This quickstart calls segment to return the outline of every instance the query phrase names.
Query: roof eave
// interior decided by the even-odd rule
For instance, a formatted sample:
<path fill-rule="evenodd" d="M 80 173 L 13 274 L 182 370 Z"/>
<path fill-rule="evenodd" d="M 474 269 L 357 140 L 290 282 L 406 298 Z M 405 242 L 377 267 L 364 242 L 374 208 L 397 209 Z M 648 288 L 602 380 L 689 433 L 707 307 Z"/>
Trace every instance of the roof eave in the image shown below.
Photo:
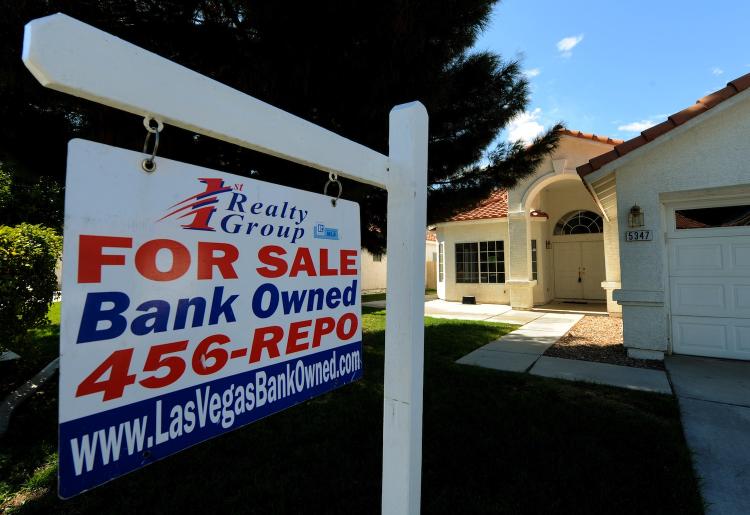
<path fill-rule="evenodd" d="M 587 185 L 597 181 L 645 154 L 678 137 L 700 124 L 712 119 L 725 111 L 746 100 L 750 97 L 750 88 L 736 94 L 724 101 L 707 110 L 700 115 L 693 118 L 637 148 L 603 165 L 598 169 L 588 173 L 581 173 L 580 169 L 587 165 L 583 165 L 577 169 L 579 175 Z"/>

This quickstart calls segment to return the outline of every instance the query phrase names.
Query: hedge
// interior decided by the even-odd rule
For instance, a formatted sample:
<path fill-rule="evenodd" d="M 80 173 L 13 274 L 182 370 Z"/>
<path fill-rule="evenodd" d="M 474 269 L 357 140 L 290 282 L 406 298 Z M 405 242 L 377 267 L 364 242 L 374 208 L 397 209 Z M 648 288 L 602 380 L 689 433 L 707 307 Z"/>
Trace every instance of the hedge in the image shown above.
<path fill-rule="evenodd" d="M 28 329 L 44 324 L 54 292 L 57 288 L 57 279 L 55 273 L 55 267 L 62 250 L 62 238 L 52 229 L 39 225 L 21 224 L 14 227 L 0 225 L 0 348 L 24 335 Z"/>

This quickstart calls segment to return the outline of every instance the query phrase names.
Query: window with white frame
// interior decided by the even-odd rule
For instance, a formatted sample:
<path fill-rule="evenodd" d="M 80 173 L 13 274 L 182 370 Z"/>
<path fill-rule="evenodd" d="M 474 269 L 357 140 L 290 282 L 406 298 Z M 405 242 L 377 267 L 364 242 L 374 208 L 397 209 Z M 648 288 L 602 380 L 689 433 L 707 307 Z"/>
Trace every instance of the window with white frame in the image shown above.
<path fill-rule="evenodd" d="M 481 242 L 455 243 L 456 267 L 456 283 L 505 283 L 504 264 L 504 241 L 485 241 Z"/>
<path fill-rule="evenodd" d="M 538 276 L 538 272 L 537 249 L 537 240 L 532 238 L 531 243 L 531 264 L 532 280 L 537 280 Z"/>

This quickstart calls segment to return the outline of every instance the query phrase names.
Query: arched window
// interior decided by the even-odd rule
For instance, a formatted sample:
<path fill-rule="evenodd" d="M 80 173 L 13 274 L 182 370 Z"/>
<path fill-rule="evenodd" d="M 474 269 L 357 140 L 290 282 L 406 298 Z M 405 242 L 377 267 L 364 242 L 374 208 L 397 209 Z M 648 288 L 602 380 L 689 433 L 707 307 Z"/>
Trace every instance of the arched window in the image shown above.
<path fill-rule="evenodd" d="M 602 217 L 595 213 L 590 211 L 574 211 L 566 215 L 559 220 L 554 229 L 554 235 L 575 235 L 580 234 L 603 233 Z"/>

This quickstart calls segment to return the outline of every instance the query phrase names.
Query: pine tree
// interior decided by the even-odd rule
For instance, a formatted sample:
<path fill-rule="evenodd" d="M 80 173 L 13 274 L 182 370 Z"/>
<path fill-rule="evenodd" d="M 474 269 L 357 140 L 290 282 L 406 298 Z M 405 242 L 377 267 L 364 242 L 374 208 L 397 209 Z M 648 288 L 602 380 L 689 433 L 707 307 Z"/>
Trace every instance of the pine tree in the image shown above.
<path fill-rule="evenodd" d="M 34 175 L 64 176 L 65 149 L 68 138 L 82 137 L 138 150 L 144 136 L 140 121 L 133 116 L 40 87 L 19 61 L 24 22 L 59 10 L 381 152 L 387 153 L 388 114 L 393 105 L 419 99 L 426 107 L 430 116 L 428 220 L 437 221 L 486 198 L 495 188 L 509 187 L 532 171 L 557 143 L 557 126 L 528 146 L 505 142 L 493 149 L 489 148 L 501 130 L 528 105 L 529 88 L 517 60 L 505 60 L 495 53 L 471 51 L 477 36 L 487 25 L 495 0 L 345 0 L 314 2 L 302 0 L 279 1 L 233 0 L 104 0 L 25 2 L 2 1 L 0 74 L 1 160 L 10 162 Z M 163 134 L 159 153 L 172 158 L 321 193 L 327 177 L 281 160 L 169 127 Z M 344 179 L 344 197 L 361 203 L 363 247 L 381 254 L 385 245 L 385 191 Z"/>

